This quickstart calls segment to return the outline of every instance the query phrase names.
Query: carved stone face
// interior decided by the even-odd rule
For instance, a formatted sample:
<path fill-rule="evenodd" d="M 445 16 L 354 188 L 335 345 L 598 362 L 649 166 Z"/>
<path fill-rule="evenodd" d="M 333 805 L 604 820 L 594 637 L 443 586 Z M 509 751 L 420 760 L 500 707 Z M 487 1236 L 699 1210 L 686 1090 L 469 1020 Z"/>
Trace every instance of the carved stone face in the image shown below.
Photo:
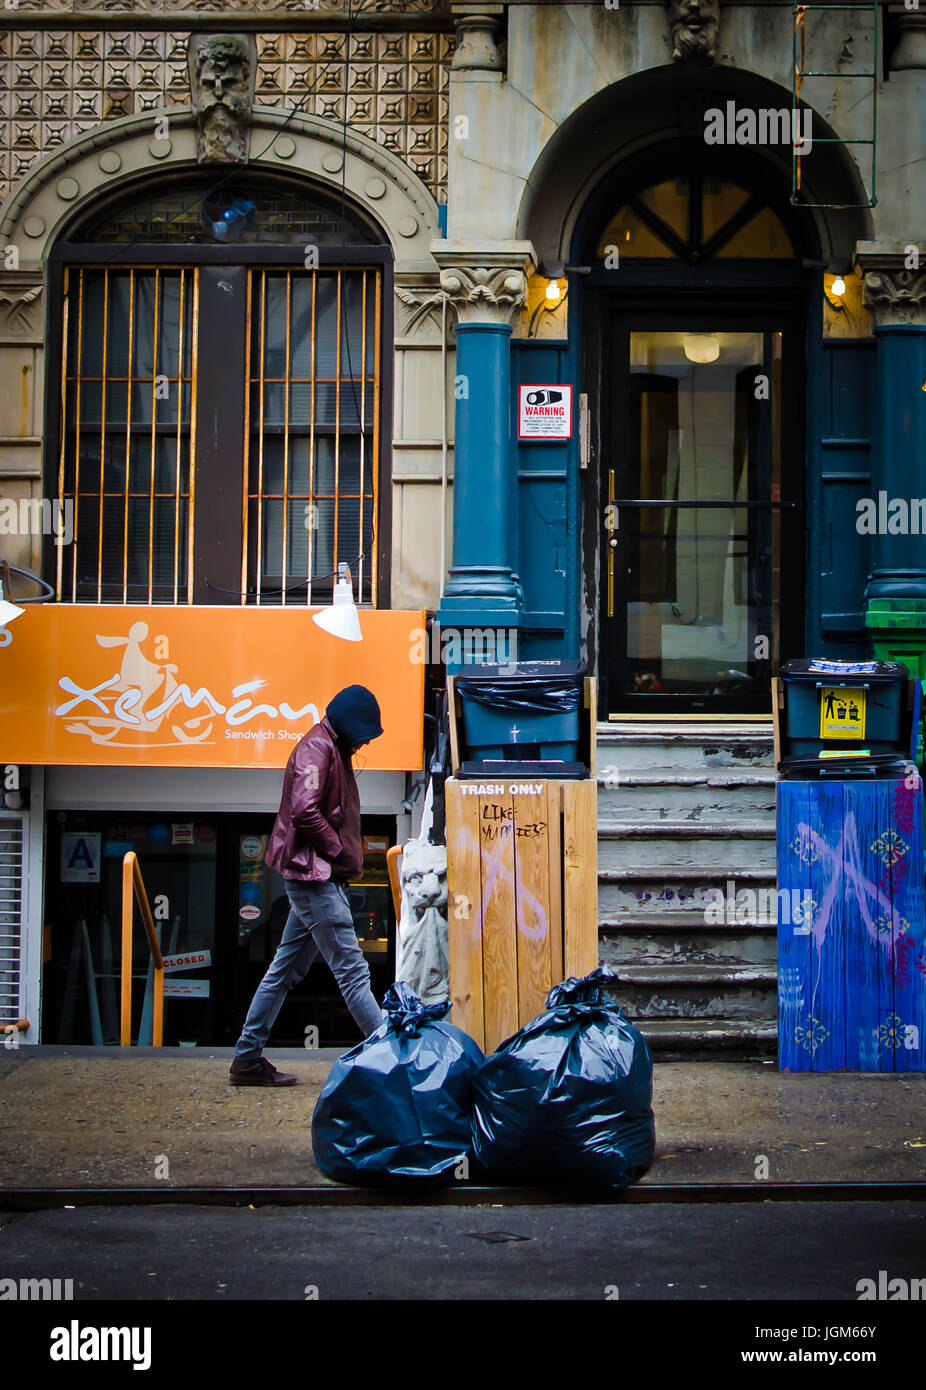
<path fill-rule="evenodd" d="M 673 43 L 673 60 L 696 57 L 712 61 L 716 56 L 719 21 L 719 0 L 669 0 L 669 17 Z"/>
<path fill-rule="evenodd" d="M 190 58 L 190 70 L 193 104 L 199 134 L 198 153 L 200 160 L 243 161 L 247 159 L 247 132 L 250 106 L 252 65 L 249 41 L 245 36 L 220 34 L 204 36 L 194 40 Z"/>
<path fill-rule="evenodd" d="M 446 916 L 447 902 L 446 847 L 415 841 L 407 844 L 402 854 L 400 879 L 404 897 L 410 906 L 415 921 L 420 921 L 428 909 L 435 909 L 439 915 Z"/>
<path fill-rule="evenodd" d="M 250 62 L 247 46 L 234 36 L 216 36 L 203 43 L 197 54 L 198 89 L 195 95 L 196 110 L 204 112 L 217 105 L 225 105 L 235 111 L 247 103 Z"/>

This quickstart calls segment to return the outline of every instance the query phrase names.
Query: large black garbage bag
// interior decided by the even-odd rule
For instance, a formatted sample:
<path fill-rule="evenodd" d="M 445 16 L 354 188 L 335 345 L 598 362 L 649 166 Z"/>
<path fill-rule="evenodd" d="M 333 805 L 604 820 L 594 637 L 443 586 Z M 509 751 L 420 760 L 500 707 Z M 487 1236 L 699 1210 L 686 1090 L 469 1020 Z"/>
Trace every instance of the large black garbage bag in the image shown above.
<path fill-rule="evenodd" d="M 474 1081 L 473 1158 L 494 1177 L 515 1181 L 594 1183 L 621 1189 L 641 1177 L 652 1163 L 655 1141 L 652 1100 L 652 1059 L 647 1043 L 601 986 L 611 977 L 601 968 L 582 979 L 571 978 L 549 991 L 547 1009 L 502 1044 L 481 1067 Z"/>
<path fill-rule="evenodd" d="M 386 1020 L 373 1034 L 336 1061 L 317 1102 L 312 1121 L 312 1141 L 316 1160 L 323 1173 L 337 1181 L 367 1185 L 416 1180 L 435 1183 L 450 1181 L 462 1155 L 469 1153 L 473 1075 L 485 1059 L 481 1049 L 469 1036 L 443 1019 L 451 1007 L 449 999 L 426 1006 L 405 983 L 391 985 L 383 1004 Z"/>

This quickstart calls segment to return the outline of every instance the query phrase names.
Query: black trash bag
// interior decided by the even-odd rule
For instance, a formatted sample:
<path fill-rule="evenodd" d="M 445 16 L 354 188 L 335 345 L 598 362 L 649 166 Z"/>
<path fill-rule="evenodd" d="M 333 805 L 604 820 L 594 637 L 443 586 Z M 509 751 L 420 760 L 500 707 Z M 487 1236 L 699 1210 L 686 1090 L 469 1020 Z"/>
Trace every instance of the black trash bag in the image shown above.
<path fill-rule="evenodd" d="M 486 1169 L 491 1177 L 515 1181 L 592 1183 L 620 1189 L 639 1179 L 651 1165 L 656 1140 L 652 1107 L 652 1057 L 646 1041 L 602 987 L 612 977 L 599 968 L 582 979 L 570 978 L 549 991 L 546 1010 L 504 1042 L 486 1061 L 475 1077 L 472 1148 L 475 1168 Z"/>
<path fill-rule="evenodd" d="M 486 1058 L 476 1043 L 459 1028 L 441 1021 L 451 1008 L 449 999 L 425 1006 L 410 987 L 398 982 L 390 987 L 383 1004 L 386 1020 L 371 1036 L 336 1060 L 315 1107 L 312 1123 L 313 1150 L 319 1167 L 328 1177 L 342 1182 L 369 1185 L 413 1181 L 447 1182 L 469 1147 L 473 1075 Z"/>

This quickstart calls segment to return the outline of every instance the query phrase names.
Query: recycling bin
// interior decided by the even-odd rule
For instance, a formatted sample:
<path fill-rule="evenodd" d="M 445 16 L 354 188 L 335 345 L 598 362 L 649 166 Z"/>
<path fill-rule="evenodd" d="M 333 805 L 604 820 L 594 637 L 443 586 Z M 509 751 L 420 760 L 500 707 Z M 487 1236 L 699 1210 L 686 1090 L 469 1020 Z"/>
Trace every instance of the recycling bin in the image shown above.
<path fill-rule="evenodd" d="M 901 663 L 802 660 L 785 663 L 773 685 L 776 763 L 778 768 L 777 817 L 778 1051 L 781 1070 L 926 1071 L 926 910 L 924 906 L 923 785 L 915 763 L 920 687 Z"/>
<path fill-rule="evenodd" d="M 584 668 L 580 661 L 553 660 L 524 662 L 505 666 L 463 666 L 452 684 L 460 705 L 460 753 L 465 771 L 481 776 L 494 770 L 493 764 L 505 772 L 515 773 L 515 763 L 524 775 L 581 776 L 587 773 L 587 756 L 583 742 Z"/>
<path fill-rule="evenodd" d="M 879 661 L 855 662 L 816 659 L 787 661 L 775 683 L 776 763 L 784 779 L 829 778 L 903 778 L 912 760 L 915 764 L 920 687 L 901 663 Z"/>

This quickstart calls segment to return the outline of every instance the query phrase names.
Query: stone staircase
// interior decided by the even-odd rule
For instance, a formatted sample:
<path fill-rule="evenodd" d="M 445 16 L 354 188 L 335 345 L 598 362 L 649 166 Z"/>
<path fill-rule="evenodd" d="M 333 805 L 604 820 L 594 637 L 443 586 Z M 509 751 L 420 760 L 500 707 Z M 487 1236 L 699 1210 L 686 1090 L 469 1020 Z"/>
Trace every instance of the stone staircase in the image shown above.
<path fill-rule="evenodd" d="M 745 923 L 733 920 L 735 895 L 745 889 L 775 890 L 775 780 L 771 723 L 674 721 L 598 725 L 598 863 L 600 960 L 617 975 L 614 995 L 662 1059 L 712 1057 L 726 1051 L 740 1059 L 774 1056 L 776 1044 L 776 933 L 774 899 Z M 704 915 L 712 903 L 717 913 L 717 888 L 724 897 L 723 920 L 714 924 Z"/>

